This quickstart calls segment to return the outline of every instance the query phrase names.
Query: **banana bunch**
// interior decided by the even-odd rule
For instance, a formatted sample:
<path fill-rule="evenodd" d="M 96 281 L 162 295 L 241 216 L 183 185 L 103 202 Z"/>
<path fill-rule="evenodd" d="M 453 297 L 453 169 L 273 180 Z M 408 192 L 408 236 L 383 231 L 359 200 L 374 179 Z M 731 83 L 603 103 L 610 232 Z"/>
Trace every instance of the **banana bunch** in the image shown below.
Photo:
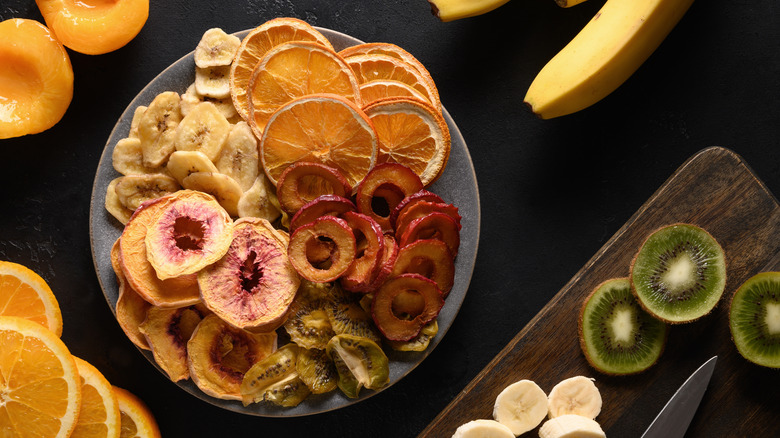
<path fill-rule="evenodd" d="M 529 88 L 524 100 L 539 117 L 547 119 L 570 114 L 594 104 L 609 94 L 629 78 L 656 49 L 689 8 L 694 0 L 607 0 L 603 7 L 579 33 L 539 73 Z"/>

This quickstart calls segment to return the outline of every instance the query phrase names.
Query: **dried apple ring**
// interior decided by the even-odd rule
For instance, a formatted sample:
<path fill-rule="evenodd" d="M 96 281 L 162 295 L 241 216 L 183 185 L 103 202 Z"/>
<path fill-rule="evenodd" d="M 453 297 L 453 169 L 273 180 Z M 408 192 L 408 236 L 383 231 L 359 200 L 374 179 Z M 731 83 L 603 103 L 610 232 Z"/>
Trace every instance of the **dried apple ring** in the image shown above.
<path fill-rule="evenodd" d="M 418 240 L 427 239 L 437 239 L 443 241 L 447 246 L 454 258 L 457 254 L 460 242 L 460 237 L 457 223 L 450 215 L 439 212 L 434 212 L 422 217 L 412 220 L 409 225 L 400 236 L 399 243 L 402 248 L 407 245 Z"/>
<path fill-rule="evenodd" d="M 372 316 L 377 326 L 388 340 L 399 341 L 407 341 L 418 335 L 425 324 L 436 318 L 444 303 L 440 290 L 433 281 L 418 274 L 409 273 L 392 278 L 384 283 L 376 292 L 372 304 Z"/>
<path fill-rule="evenodd" d="M 395 225 L 396 234 L 401 235 L 413 220 L 427 215 L 433 212 L 440 212 L 451 216 L 458 226 L 459 231 L 461 228 L 461 217 L 459 214 L 458 208 L 451 204 L 423 201 L 418 201 L 408 205 L 398 215 Z"/>
<path fill-rule="evenodd" d="M 366 176 L 357 189 L 356 200 L 356 205 L 359 212 L 370 216 L 377 221 L 384 230 L 388 231 L 392 229 L 389 218 L 390 214 L 403 199 L 423 189 L 423 185 L 418 175 L 407 167 L 396 163 L 384 163 L 374 167 Z"/>
<path fill-rule="evenodd" d="M 356 240 L 357 248 L 354 261 L 351 266 L 340 278 L 340 283 L 345 290 L 356 292 L 369 292 L 372 281 L 377 275 L 384 253 L 384 236 L 381 228 L 377 222 L 369 216 L 355 212 L 348 212 L 343 214 L 343 218 L 352 230 Z"/>
<path fill-rule="evenodd" d="M 288 250 L 288 255 L 291 263 L 298 273 L 307 280 L 314 282 L 329 282 L 338 278 L 347 271 L 355 259 L 356 243 L 354 234 L 348 224 L 342 219 L 331 216 L 323 216 L 310 223 L 298 227 L 291 235 Z M 314 264 L 309 253 L 313 241 L 323 241 L 333 245 L 327 259 L 321 262 Z M 318 253 L 317 259 L 321 258 Z"/>
<path fill-rule="evenodd" d="M 352 195 L 352 188 L 344 176 L 335 168 L 320 163 L 308 162 L 297 162 L 284 169 L 277 182 L 277 197 L 282 208 L 289 214 L 293 214 L 306 204 L 321 195 L 331 194 L 347 198 Z"/>
<path fill-rule="evenodd" d="M 344 213 L 350 211 L 356 211 L 356 207 L 349 199 L 335 195 L 323 195 L 316 198 L 302 207 L 292 218 L 290 222 L 290 230 L 293 231 L 302 225 L 309 223 L 322 216 L 340 216 Z"/>
<path fill-rule="evenodd" d="M 150 227 L 146 236 L 147 258 L 161 280 L 195 273 L 220 259 L 227 251 L 230 245 L 233 229 L 233 223 L 231 217 L 211 195 L 191 190 L 181 190 L 172 194 L 165 208 Z"/>
<path fill-rule="evenodd" d="M 389 233 L 385 233 L 383 237 L 384 241 L 384 251 L 380 266 L 369 288 L 371 290 L 375 290 L 381 286 L 390 275 L 394 268 L 399 252 L 399 246 L 393 234 Z"/>
<path fill-rule="evenodd" d="M 392 212 L 389 218 L 392 226 L 396 229 L 396 221 L 400 213 L 406 208 L 417 202 L 424 201 L 445 203 L 444 201 L 439 195 L 424 189 L 420 191 L 408 196 L 401 201 Z"/>
<path fill-rule="evenodd" d="M 441 291 L 445 298 L 454 284 L 454 276 L 455 270 L 453 258 L 445 243 L 436 239 L 425 239 L 416 241 L 405 246 L 400 249 L 391 275 L 396 276 L 406 273 L 414 273 L 419 274 L 434 281 Z"/>

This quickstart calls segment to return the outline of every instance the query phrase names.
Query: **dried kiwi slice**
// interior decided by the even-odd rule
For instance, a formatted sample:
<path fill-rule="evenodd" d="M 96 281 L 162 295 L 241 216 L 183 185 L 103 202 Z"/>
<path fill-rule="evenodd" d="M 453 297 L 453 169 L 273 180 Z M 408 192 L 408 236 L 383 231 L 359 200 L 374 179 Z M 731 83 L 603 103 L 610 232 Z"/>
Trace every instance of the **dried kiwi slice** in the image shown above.
<path fill-rule="evenodd" d="M 285 345 L 272 354 L 254 364 L 245 374 L 240 387 L 240 392 L 244 406 L 264 400 L 268 401 L 281 406 L 290 407 L 297 405 L 310 394 L 308 387 L 301 380 L 296 367 L 297 359 L 300 349 L 296 344 L 291 343 Z"/>
<path fill-rule="evenodd" d="M 774 368 L 780 368 L 780 272 L 764 272 L 756 275 L 747 280 L 735 293 L 731 302 L 729 317 L 731 334 L 734 342 L 740 354 L 748 360 L 759 365 Z"/>
<path fill-rule="evenodd" d="M 347 334 L 364 337 L 368 338 L 377 343 L 381 343 L 381 338 L 372 318 L 371 315 L 364 310 L 360 303 L 362 296 L 345 291 L 337 285 L 334 287 L 331 302 L 327 309 L 331 326 L 336 334 Z"/>
<path fill-rule="evenodd" d="M 371 340 L 363 337 L 343 334 L 332 338 L 327 347 L 326 351 L 333 361 L 339 375 L 338 386 L 349 398 L 357 398 L 361 388 L 378 389 L 386 386 L 389 382 L 389 365 L 387 357 L 379 345 Z"/>
<path fill-rule="evenodd" d="M 313 394 L 320 394 L 329 392 L 336 389 L 339 376 L 334 364 L 332 360 L 324 349 L 301 349 L 298 356 L 297 363 L 297 370 L 301 379 L 309 388 Z"/>
<path fill-rule="evenodd" d="M 432 340 L 438 332 L 438 324 L 436 318 L 423 326 L 419 334 L 410 340 L 406 341 L 396 341 L 388 340 L 388 344 L 396 351 L 425 351 Z"/>
<path fill-rule="evenodd" d="M 707 314 L 715 307 L 722 295 L 726 284 L 726 264 L 724 251 L 715 239 L 706 231 L 694 225 L 686 224 L 674 224 L 660 229 L 651 234 L 643 244 L 632 262 L 630 277 L 633 291 L 643 308 L 657 318 L 673 324 L 691 322 Z"/>
<path fill-rule="evenodd" d="M 665 323 L 654 318 L 642 309 L 631 292 L 629 278 L 617 278 L 608 280 L 597 286 L 585 301 L 580 313 L 579 324 L 580 345 L 587 360 L 594 368 L 606 374 L 621 375 L 641 372 L 653 365 L 659 358 L 664 348 L 668 331 Z"/>
<path fill-rule="evenodd" d="M 285 330 L 289 335 L 292 341 L 302 348 L 309 349 L 313 348 L 318 349 L 324 349 L 327 345 L 328 341 L 336 334 L 331 326 L 327 308 L 330 304 L 322 299 L 316 300 L 309 299 L 300 294 L 293 303 L 287 320 L 284 325 Z"/>

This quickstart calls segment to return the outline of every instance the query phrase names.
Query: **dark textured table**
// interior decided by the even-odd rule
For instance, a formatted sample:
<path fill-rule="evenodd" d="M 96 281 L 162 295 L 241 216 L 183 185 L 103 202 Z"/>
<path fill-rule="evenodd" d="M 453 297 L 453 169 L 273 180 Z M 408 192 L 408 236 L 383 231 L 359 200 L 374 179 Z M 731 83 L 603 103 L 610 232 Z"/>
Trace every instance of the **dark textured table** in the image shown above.
<path fill-rule="evenodd" d="M 780 25 L 780 12 L 773 1 L 738 2 L 718 0 L 696 2 L 663 44 L 625 84 L 597 105 L 573 115 L 546 121 L 537 119 L 521 102 L 537 71 L 580 30 L 604 2 L 595 0 L 564 10 L 550 0 L 514 1 L 489 14 L 446 24 L 431 16 L 425 0 L 319 2 L 315 1 L 152 1 L 149 20 L 134 42 L 113 53 L 93 57 L 70 52 L 76 80 L 74 99 L 62 122 L 42 134 L 0 141 L 0 259 L 21 263 L 40 273 L 51 284 L 63 310 L 65 341 L 73 353 L 95 364 L 111 382 L 137 393 L 152 409 L 165 437 L 240 436 L 349 436 L 404 437 L 417 435 L 582 266 L 689 156 L 710 145 L 726 146 L 742 156 L 773 193 L 780 192 Z M 111 129 L 134 96 L 164 68 L 194 48 L 205 29 L 218 26 L 230 32 L 251 28 L 276 16 L 291 16 L 365 40 L 396 43 L 411 52 L 428 68 L 436 82 L 443 102 L 462 132 L 471 153 L 478 180 L 482 211 L 480 243 L 473 277 L 460 313 L 444 339 L 423 363 L 396 385 L 354 406 L 315 416 L 283 419 L 253 417 L 222 410 L 189 395 L 161 375 L 126 338 L 115 321 L 96 279 L 89 238 L 89 207 L 95 170 Z M 17 17 L 42 20 L 33 0 L 1 0 L 0 20 Z"/>

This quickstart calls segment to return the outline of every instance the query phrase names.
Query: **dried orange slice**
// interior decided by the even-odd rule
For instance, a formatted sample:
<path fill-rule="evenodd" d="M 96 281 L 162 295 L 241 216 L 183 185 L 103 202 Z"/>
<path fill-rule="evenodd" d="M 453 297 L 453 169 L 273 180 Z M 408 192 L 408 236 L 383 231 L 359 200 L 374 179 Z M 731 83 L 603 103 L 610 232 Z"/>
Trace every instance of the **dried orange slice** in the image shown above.
<path fill-rule="evenodd" d="M 445 167 L 449 157 L 451 140 L 448 128 L 444 119 L 430 104 L 407 98 L 389 98 L 375 102 L 363 109 L 373 123 L 379 139 L 378 164 L 387 162 L 400 163 L 410 168 L 419 175 L 423 185 L 428 186 L 440 176 Z"/>
<path fill-rule="evenodd" d="M 124 389 L 113 385 L 112 388 L 117 397 L 120 411 L 121 427 L 120 438 L 160 438 L 161 434 L 157 423 L 153 415 L 145 403 L 135 395 Z"/>
<path fill-rule="evenodd" d="M 76 425 L 81 399 L 81 386 L 77 366 L 70 352 L 57 335 L 39 324 L 19 317 L 9 316 L 0 316 L 0 389 L 0 428 L 5 436 L 68 437 Z"/>
<path fill-rule="evenodd" d="M 44 279 L 36 273 L 22 265 L 6 261 L 0 261 L 0 315 L 21 317 L 39 323 L 53 332 L 59 337 L 62 333 L 62 317 L 60 308 L 55 296 Z"/>
<path fill-rule="evenodd" d="M 337 169 L 341 172 L 351 186 L 355 188 L 375 164 L 378 145 L 376 133 L 368 117 L 353 103 L 340 96 L 324 94 L 317 94 L 296 99 L 276 111 L 269 120 L 260 143 L 260 157 L 263 168 L 270 181 L 275 185 L 282 172 L 291 164 L 300 161 L 321 163 Z"/>
<path fill-rule="evenodd" d="M 378 100 L 390 97 L 406 97 L 423 101 L 429 102 L 427 98 L 419 92 L 407 84 L 398 81 L 390 80 L 378 80 L 366 82 L 360 85 L 361 98 L 363 102 L 363 108 Z"/>
<path fill-rule="evenodd" d="M 231 95 L 234 106 L 244 120 L 248 120 L 249 114 L 249 106 L 246 93 L 253 70 L 262 57 L 272 48 L 283 43 L 295 41 L 309 41 L 318 43 L 328 48 L 333 49 L 329 41 L 318 31 L 306 22 L 298 19 L 286 17 L 280 17 L 268 21 L 251 31 L 244 37 L 232 63 L 230 73 Z"/>
<path fill-rule="evenodd" d="M 360 98 L 358 82 L 352 70 L 336 52 L 315 43 L 307 42 L 292 42 L 279 45 L 268 52 L 257 65 L 249 82 L 248 93 L 250 116 L 248 122 L 257 136 L 260 137 L 270 116 L 283 105 L 295 98 L 311 94 L 328 93 L 339 95 L 360 105 Z"/>
<path fill-rule="evenodd" d="M 356 55 L 345 58 L 346 63 L 350 66 L 357 77 L 359 83 L 363 84 L 370 81 L 379 80 L 395 80 L 407 84 L 422 94 L 437 110 L 441 112 L 441 104 L 435 87 L 432 81 L 429 83 L 426 79 L 417 69 L 395 57 L 383 54 L 369 54 L 367 55 Z"/>
<path fill-rule="evenodd" d="M 111 385 L 98 369 L 86 361 L 77 357 L 74 357 L 81 380 L 81 401 L 77 424 L 69 438 L 114 438 L 119 436 L 120 430 L 120 412 L 117 398 Z"/>

